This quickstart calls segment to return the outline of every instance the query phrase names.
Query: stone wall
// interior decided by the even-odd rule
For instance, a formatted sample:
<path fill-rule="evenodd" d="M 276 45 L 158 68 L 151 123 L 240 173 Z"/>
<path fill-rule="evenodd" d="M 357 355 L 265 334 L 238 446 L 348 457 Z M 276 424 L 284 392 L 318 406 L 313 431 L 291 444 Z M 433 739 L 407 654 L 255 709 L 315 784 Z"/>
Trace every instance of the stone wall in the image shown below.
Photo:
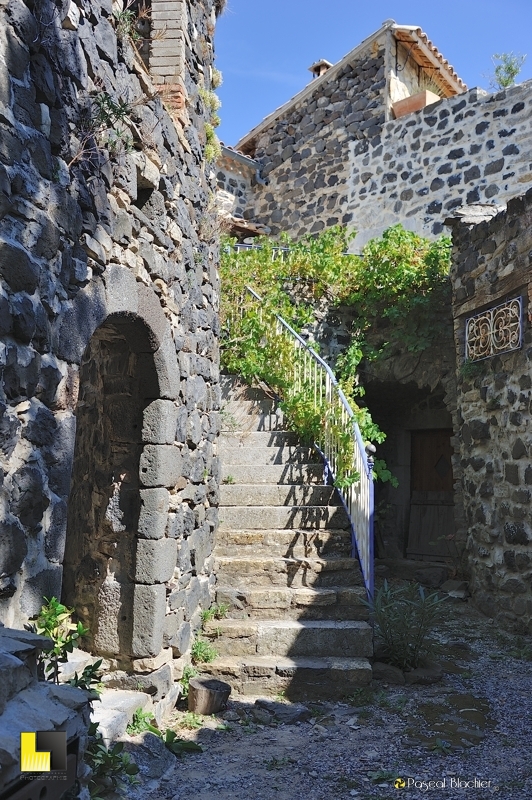
<path fill-rule="evenodd" d="M 507 211 L 474 225 L 468 219 L 454 225 L 453 290 L 453 306 L 458 374 L 458 398 L 460 454 L 463 471 L 464 502 L 469 530 L 468 547 L 472 574 L 471 585 L 474 600 L 480 609 L 506 627 L 521 632 L 532 632 L 532 530 L 530 512 L 532 477 L 531 415 L 532 381 L 531 375 L 532 343 L 530 305 L 532 294 L 530 263 L 532 220 L 532 190 L 522 197 L 510 201 Z M 466 318 L 519 296 L 523 297 L 523 345 L 520 349 L 464 366 Z"/>
<path fill-rule="evenodd" d="M 236 152 L 224 147 L 223 146 L 221 158 L 217 162 L 217 184 L 218 188 L 217 197 L 219 207 L 222 214 L 229 215 L 239 218 L 244 218 L 245 211 L 253 205 L 252 193 L 257 171 L 260 165 Z"/>
<path fill-rule="evenodd" d="M 220 397 L 218 367 L 218 278 L 209 199 L 215 189 L 215 172 L 203 159 L 204 121 L 198 86 L 210 89 L 215 2 L 180 2 L 186 13 L 186 58 L 177 77 L 189 100 L 169 103 L 170 114 L 126 36 L 117 36 L 111 1 L 63 3 L 0 2 L 0 452 L 0 621 L 18 628 L 39 610 L 44 596 L 63 595 L 91 625 L 93 649 L 143 669 L 185 654 L 202 609 L 209 605 L 212 580 L 211 548 L 217 519 L 219 465 L 215 451 Z"/>
<path fill-rule="evenodd" d="M 378 139 L 385 117 L 384 35 L 382 41 L 375 41 L 340 70 L 335 70 L 330 79 L 321 78 L 315 91 L 295 104 L 258 135 L 252 156 L 261 164 L 261 173 L 269 185 L 257 185 L 253 193 L 253 204 L 245 210 L 244 216 L 270 227 L 273 235 L 287 230 L 295 240 L 307 233 L 313 233 L 336 224 L 347 225 L 352 218 L 347 211 L 347 184 L 349 175 L 348 142 L 354 140 L 356 147 L 366 150 L 366 140 Z"/>
<path fill-rule="evenodd" d="M 352 142 L 350 158 L 349 198 L 345 210 L 352 226 L 359 232 L 353 246 L 358 250 L 370 239 L 381 234 L 388 227 L 399 222 L 409 229 L 431 238 L 442 233 L 445 219 L 457 208 L 476 203 L 506 203 L 509 199 L 522 193 L 532 181 L 531 117 L 532 85 L 531 81 L 490 96 L 478 89 L 447 99 L 384 125 L 381 139 L 370 143 L 367 152 Z"/>
<path fill-rule="evenodd" d="M 61 790 L 57 795 L 75 791 L 74 784 L 78 781 L 78 791 L 75 796 L 83 800 L 88 800 L 89 792 L 87 787 L 89 772 L 83 758 L 87 746 L 90 706 L 87 693 L 73 686 L 59 685 L 46 681 L 38 680 L 37 664 L 42 650 L 48 651 L 51 640 L 27 631 L 15 630 L 0 626 L 0 672 L 2 679 L 0 687 L 0 792 L 3 797 L 50 797 L 51 782 L 37 775 L 29 781 L 28 772 L 22 777 L 20 769 L 21 732 L 64 732 L 67 746 L 65 773 L 55 773 L 56 780 L 61 780 Z"/>

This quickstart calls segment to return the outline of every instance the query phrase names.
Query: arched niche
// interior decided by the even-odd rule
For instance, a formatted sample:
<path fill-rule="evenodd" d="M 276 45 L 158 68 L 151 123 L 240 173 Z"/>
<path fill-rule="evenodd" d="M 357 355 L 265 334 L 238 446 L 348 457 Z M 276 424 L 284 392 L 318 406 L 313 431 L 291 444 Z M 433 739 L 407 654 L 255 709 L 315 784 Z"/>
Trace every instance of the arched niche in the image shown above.
<path fill-rule="evenodd" d="M 101 656 L 133 656 L 133 616 L 136 569 L 136 551 L 140 509 L 140 484 L 139 466 L 143 448 L 142 433 L 144 409 L 161 394 L 153 353 L 153 338 L 148 327 L 138 316 L 113 313 L 92 335 L 81 362 L 74 459 L 68 507 L 67 533 L 64 563 L 63 600 L 75 608 L 78 616 L 90 630 L 90 649 Z"/>

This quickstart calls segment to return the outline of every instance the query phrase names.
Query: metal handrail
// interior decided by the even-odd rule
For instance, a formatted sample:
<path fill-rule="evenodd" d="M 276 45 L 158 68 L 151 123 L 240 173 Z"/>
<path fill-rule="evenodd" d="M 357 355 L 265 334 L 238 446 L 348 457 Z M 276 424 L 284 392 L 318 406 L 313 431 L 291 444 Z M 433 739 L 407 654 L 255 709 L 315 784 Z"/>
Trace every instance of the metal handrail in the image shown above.
<path fill-rule="evenodd" d="M 313 383 L 315 404 L 325 399 L 331 408 L 336 404 L 342 426 L 350 425 L 353 433 L 354 447 L 353 470 L 359 474 L 359 480 L 351 485 L 337 488 L 342 502 L 350 521 L 353 556 L 358 555 L 368 597 L 372 599 L 374 588 L 374 540 L 373 533 L 374 511 L 373 463 L 372 455 L 375 450 L 371 444 L 365 447 L 355 415 L 331 368 L 295 330 L 280 315 L 271 313 L 276 319 L 278 331 L 289 338 L 295 349 L 303 352 L 303 359 L 296 359 L 296 366 L 298 373 L 293 376 L 296 384 L 299 388 L 309 380 Z M 332 476 L 333 480 L 337 477 L 339 449 L 332 430 L 327 431 L 327 421 L 324 420 L 323 440 L 315 443 L 315 447 L 324 459 L 326 475 Z M 246 289 L 260 305 L 264 300 L 248 285 Z"/>

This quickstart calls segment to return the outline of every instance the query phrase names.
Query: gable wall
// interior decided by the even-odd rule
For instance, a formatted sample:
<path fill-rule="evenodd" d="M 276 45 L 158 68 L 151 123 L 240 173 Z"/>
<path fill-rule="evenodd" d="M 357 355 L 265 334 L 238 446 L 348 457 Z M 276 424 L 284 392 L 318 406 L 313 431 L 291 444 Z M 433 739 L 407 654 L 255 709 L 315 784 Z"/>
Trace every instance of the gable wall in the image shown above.
<path fill-rule="evenodd" d="M 269 181 L 267 186 L 257 185 L 254 190 L 252 204 L 245 213 L 246 218 L 255 220 L 270 227 L 274 236 L 285 230 L 296 239 L 307 233 L 313 233 L 336 224 L 348 224 L 351 217 L 347 214 L 348 142 L 363 142 L 379 135 L 384 121 L 385 90 L 384 37 L 381 42 L 376 41 L 351 64 L 347 65 L 328 81 L 320 81 L 314 93 L 290 109 L 259 134 L 254 157 L 260 163 L 262 176 Z"/>

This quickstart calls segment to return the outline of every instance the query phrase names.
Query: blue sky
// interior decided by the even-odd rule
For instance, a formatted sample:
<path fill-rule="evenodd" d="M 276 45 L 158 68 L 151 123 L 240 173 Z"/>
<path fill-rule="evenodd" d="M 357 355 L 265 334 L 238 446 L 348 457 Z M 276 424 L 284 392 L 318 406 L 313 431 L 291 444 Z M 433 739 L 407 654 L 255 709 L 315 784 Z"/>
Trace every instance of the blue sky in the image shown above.
<path fill-rule="evenodd" d="M 216 36 L 216 65 L 223 72 L 224 82 L 218 93 L 222 102 L 222 123 L 217 132 L 223 142 L 232 145 L 267 115 L 290 98 L 310 81 L 309 65 L 322 57 L 335 63 L 367 36 L 379 28 L 386 19 L 393 18 L 397 23 L 420 25 L 470 88 L 477 85 L 488 89 L 488 75 L 493 69 L 490 55 L 502 52 L 529 54 L 518 81 L 532 78 L 532 0 L 428 0 L 404 0 L 400 2 L 379 0 L 228 0 L 227 9 L 218 22 Z"/>

